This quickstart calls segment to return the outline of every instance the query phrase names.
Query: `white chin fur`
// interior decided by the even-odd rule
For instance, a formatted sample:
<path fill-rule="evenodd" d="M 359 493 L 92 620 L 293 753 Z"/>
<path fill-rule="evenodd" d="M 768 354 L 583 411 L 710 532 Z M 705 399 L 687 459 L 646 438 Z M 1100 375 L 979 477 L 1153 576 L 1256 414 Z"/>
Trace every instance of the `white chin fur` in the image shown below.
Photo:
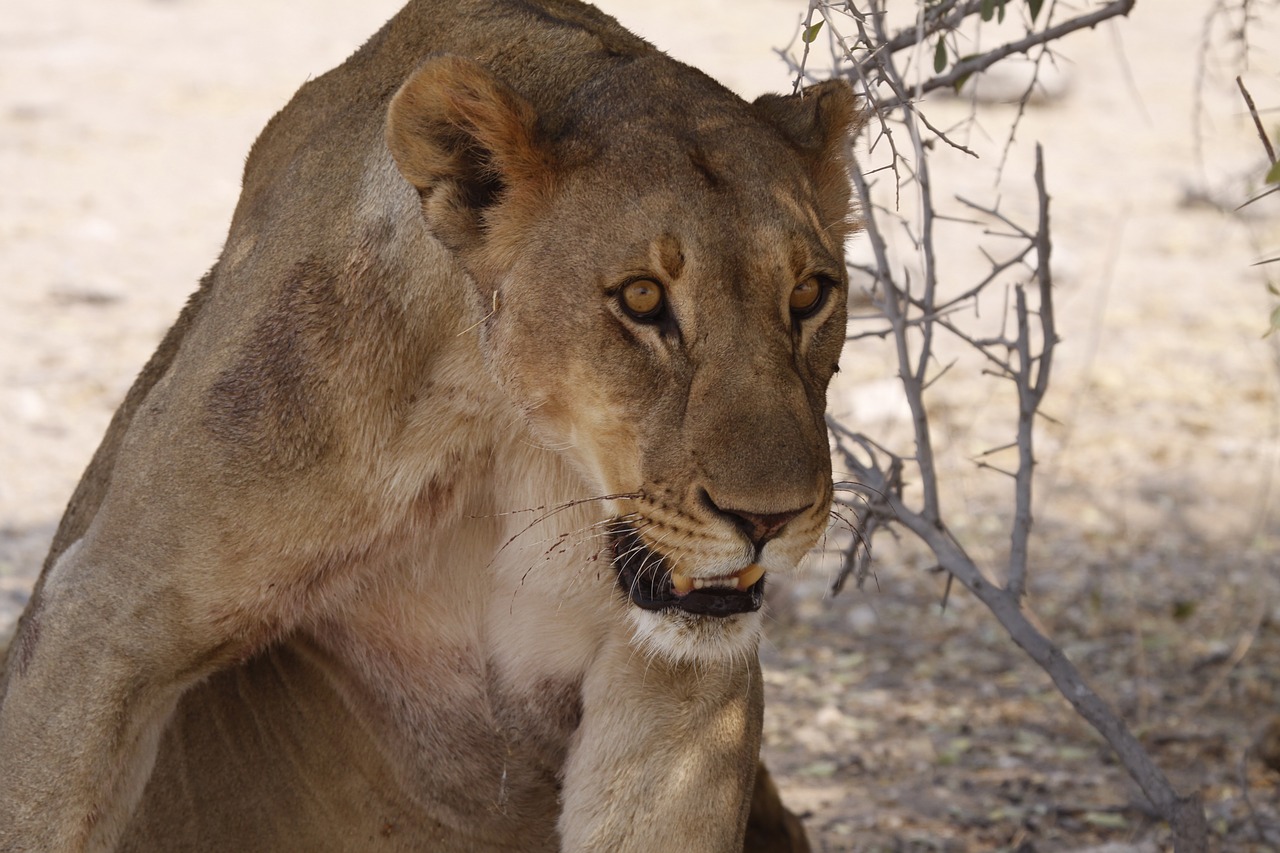
<path fill-rule="evenodd" d="M 644 654 L 682 664 L 701 665 L 719 665 L 744 661 L 756 653 L 763 623 L 762 610 L 725 617 L 699 616 L 672 609 L 656 612 L 632 606 L 628 608 L 633 626 L 633 642 Z"/>

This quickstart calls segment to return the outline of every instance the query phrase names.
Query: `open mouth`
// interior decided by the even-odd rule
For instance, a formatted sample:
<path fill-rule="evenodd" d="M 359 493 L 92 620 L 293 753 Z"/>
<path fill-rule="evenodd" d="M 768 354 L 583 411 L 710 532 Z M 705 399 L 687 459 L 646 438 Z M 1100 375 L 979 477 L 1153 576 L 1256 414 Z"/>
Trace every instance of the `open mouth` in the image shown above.
<path fill-rule="evenodd" d="M 624 522 L 617 522 L 613 532 L 613 563 L 621 589 L 637 607 L 652 611 L 675 609 L 691 614 L 720 617 L 755 611 L 761 607 L 765 584 L 763 567 L 752 565 L 732 575 L 715 578 L 691 578 L 671 571 L 662 556 L 646 546 L 634 528 Z"/>

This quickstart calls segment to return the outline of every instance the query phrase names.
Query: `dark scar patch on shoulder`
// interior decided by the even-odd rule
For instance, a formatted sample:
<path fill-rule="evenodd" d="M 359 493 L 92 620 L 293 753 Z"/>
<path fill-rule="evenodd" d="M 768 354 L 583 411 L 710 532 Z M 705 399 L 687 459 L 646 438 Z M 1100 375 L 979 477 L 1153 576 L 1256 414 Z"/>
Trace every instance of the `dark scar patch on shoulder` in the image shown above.
<path fill-rule="evenodd" d="M 215 437 L 255 461 L 295 471 L 323 457 L 333 432 L 321 400 L 327 380 L 319 346 L 342 307 L 335 283 L 335 275 L 318 261 L 310 260 L 298 263 L 280 289 L 275 303 L 260 318 L 234 365 L 221 374 L 210 390 L 206 410 L 206 424 Z"/>
<path fill-rule="evenodd" d="M 210 386 L 205 406 L 205 426 L 238 463 L 276 472 L 295 473 L 321 461 L 344 441 L 369 440 L 375 424 L 393 429 L 398 414 L 410 406 L 420 377 L 434 350 L 429 340 L 412 329 L 399 289 L 402 274 L 383 257 L 382 248 L 390 239 L 384 222 L 371 228 L 344 258 L 334 260 L 312 256 L 293 265 L 282 278 L 246 340 L 241 342 L 233 362 Z"/>

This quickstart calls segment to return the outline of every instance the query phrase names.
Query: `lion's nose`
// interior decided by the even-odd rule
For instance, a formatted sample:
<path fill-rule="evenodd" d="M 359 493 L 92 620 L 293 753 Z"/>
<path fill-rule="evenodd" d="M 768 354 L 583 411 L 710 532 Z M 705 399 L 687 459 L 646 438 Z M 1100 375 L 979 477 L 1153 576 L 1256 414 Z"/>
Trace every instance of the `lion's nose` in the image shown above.
<path fill-rule="evenodd" d="M 804 510 L 797 510 L 771 514 L 759 514 L 742 511 L 731 510 L 727 513 L 734 517 L 736 523 L 748 537 L 757 549 L 761 547 L 769 540 L 775 537 L 780 530 L 792 519 L 801 514 Z"/>
<path fill-rule="evenodd" d="M 719 506 L 704 489 L 703 494 L 705 502 L 715 511 L 729 518 L 744 534 L 758 550 L 767 542 L 778 534 L 786 524 L 804 512 L 808 507 L 776 513 L 760 513 Z"/>

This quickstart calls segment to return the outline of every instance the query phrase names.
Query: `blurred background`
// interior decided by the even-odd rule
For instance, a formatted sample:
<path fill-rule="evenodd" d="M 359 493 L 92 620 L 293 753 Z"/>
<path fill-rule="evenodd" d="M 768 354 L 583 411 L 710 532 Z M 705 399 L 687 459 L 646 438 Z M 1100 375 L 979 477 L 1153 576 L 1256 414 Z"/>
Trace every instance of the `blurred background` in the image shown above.
<path fill-rule="evenodd" d="M 1280 194 L 1236 210 L 1258 190 L 1267 159 L 1233 78 L 1242 73 L 1274 140 L 1280 120 L 1280 7 L 1255 1 L 1252 48 L 1244 57 L 1222 0 L 1140 0 L 1131 16 L 1063 39 L 1040 96 L 1025 104 L 1012 146 L 1007 130 L 1020 108 L 994 90 L 928 95 L 923 110 L 978 157 L 939 146 L 932 158 L 935 196 L 951 215 L 964 216 L 957 194 L 1034 225 L 1033 144 L 1043 144 L 1051 206 L 1060 348 L 1041 427 L 1029 599 L 1046 627 L 1183 789 L 1204 789 L 1215 846 L 1225 850 L 1270 850 L 1280 845 L 1280 779 L 1259 739 L 1280 710 L 1280 391 L 1276 339 L 1267 335 L 1280 264 L 1252 265 L 1280 255 Z M 21 610 L 61 511 L 120 398 L 219 250 L 237 195 L 243 159 L 259 129 L 302 83 L 342 61 L 400 7 L 399 1 L 7 0 L 0 22 L 0 631 Z M 804 814 L 817 850 L 1163 850 L 1169 840 L 1101 743 L 977 602 L 956 587 L 942 610 L 944 583 L 923 548 L 882 535 L 874 544 L 873 579 L 832 599 L 829 563 L 816 558 L 810 575 L 773 592 L 767 666 L 766 755 L 788 803 Z M 701 68 L 745 97 L 790 90 L 793 77 L 775 49 L 797 52 L 806 3 L 795 0 L 610 0 L 596 4 L 674 56 Z M 973 556 L 994 566 L 1004 559 L 1012 504 L 1009 478 L 974 463 L 1011 439 L 1015 413 L 999 383 L 963 355 L 928 393 L 948 519 Z M 908 455 L 912 445 L 891 345 L 872 337 L 849 345 L 830 404 L 837 418 Z M 939 231 L 939 268 L 950 287 L 965 287 L 986 265 L 974 227 L 955 222 Z M 919 264 L 907 239 L 890 245 L 903 270 Z M 870 169 L 884 153 L 864 139 L 858 157 Z M 973 316 L 982 325 L 1006 310 L 995 299 Z M 892 181 L 877 180 L 877 203 L 894 205 Z M 868 246 L 855 239 L 850 256 L 865 260 Z"/>

